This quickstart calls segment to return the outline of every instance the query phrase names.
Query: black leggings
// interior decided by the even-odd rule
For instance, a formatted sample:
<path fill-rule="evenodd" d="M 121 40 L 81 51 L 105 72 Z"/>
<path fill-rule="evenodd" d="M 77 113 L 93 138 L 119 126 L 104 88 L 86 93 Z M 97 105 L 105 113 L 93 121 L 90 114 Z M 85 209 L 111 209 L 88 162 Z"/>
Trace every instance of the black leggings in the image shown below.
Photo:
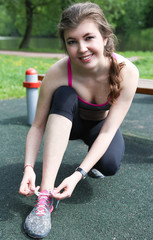
<path fill-rule="evenodd" d="M 67 86 L 63 86 L 58 88 L 55 92 L 53 96 L 50 112 L 50 114 L 58 114 L 63 116 L 67 118 L 72 121 L 72 127 L 70 135 L 70 140 L 82 139 L 87 146 L 88 144 L 89 150 L 97 137 L 103 125 L 105 120 L 98 121 L 94 121 L 84 120 L 80 118 L 78 110 L 78 97 L 76 91 L 72 88 Z M 108 176 L 114 175 L 119 169 L 124 152 L 125 147 L 124 144 L 124 140 L 122 135 L 120 129 L 118 129 L 114 137 L 107 150 L 100 160 L 97 163 L 94 167 L 95 168 L 99 170 L 103 175 Z"/>

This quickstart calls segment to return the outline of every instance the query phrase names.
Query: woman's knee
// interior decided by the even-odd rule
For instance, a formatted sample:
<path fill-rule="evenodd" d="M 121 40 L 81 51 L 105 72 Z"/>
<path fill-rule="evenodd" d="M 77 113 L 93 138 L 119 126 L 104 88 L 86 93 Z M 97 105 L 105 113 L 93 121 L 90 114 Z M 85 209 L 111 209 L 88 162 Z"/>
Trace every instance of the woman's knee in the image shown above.
<path fill-rule="evenodd" d="M 72 88 L 68 86 L 62 86 L 58 88 L 54 93 L 51 104 L 50 114 L 58 114 L 66 117 L 72 121 L 73 117 L 74 114 L 77 109 L 78 103 L 78 97 L 76 91 Z"/>
<path fill-rule="evenodd" d="M 115 159 L 109 159 L 109 162 L 108 160 L 104 162 L 103 160 L 103 164 L 102 164 L 100 169 L 97 170 L 101 171 L 104 176 L 112 176 L 116 174 L 119 170 L 120 168 L 121 161 L 122 160 L 118 161 Z"/>
<path fill-rule="evenodd" d="M 54 92 L 52 102 L 60 106 L 63 104 L 67 105 L 66 106 L 71 104 L 75 102 L 77 98 L 77 94 L 75 90 L 71 87 L 67 86 L 62 86 L 58 88 L 56 88 L 58 89 Z M 74 101 L 69 101 L 72 100 Z"/>
<path fill-rule="evenodd" d="M 111 176 L 116 174 L 120 168 L 121 162 L 124 154 L 125 148 L 124 140 L 121 134 L 120 136 L 120 141 L 117 141 L 118 144 L 112 144 L 103 156 L 99 161 L 96 166 L 98 170 L 102 172 L 105 176 Z"/>

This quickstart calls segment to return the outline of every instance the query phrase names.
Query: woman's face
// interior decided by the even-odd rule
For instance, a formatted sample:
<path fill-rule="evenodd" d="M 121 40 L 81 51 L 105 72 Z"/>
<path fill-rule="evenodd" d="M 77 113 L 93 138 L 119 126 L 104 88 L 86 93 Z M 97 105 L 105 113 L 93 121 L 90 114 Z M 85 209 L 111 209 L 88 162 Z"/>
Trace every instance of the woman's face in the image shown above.
<path fill-rule="evenodd" d="M 104 47 L 107 43 L 107 39 L 103 39 L 103 38 L 98 28 L 97 24 L 93 21 L 89 19 L 86 19 L 78 25 L 78 27 L 74 29 L 69 29 L 65 31 L 64 36 L 67 52 L 72 62 L 80 66 L 85 67 L 89 67 L 89 68 L 93 67 L 97 64 L 99 64 L 104 57 Z"/>

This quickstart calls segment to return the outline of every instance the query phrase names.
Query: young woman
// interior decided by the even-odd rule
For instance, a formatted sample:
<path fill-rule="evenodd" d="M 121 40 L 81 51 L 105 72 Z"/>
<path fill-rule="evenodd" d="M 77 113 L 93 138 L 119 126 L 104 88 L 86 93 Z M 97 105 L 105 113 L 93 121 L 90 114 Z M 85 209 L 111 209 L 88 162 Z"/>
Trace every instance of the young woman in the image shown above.
<path fill-rule="evenodd" d="M 37 192 L 38 197 L 36 205 L 26 219 L 24 226 L 25 231 L 32 237 L 37 238 L 45 237 L 49 232 L 51 228 L 51 221 L 50 216 L 53 209 L 52 202 L 52 197 L 59 200 L 70 197 L 77 183 L 89 173 L 94 177 L 112 176 L 119 170 L 121 161 L 124 153 L 124 141 L 119 128 L 128 111 L 137 87 L 139 75 L 136 67 L 128 60 L 114 52 L 114 35 L 98 4 L 88 3 L 75 4 L 71 6 L 63 12 L 59 26 L 59 33 L 62 40 L 68 56 L 59 61 L 52 66 L 47 73 L 41 87 L 36 116 L 33 124 L 27 136 L 24 173 L 19 192 L 24 195 L 29 196 Z M 56 188 L 54 188 L 54 183 L 65 151 L 68 143 L 69 139 L 81 139 L 89 146 L 89 151 L 78 168 Z M 35 187 L 35 176 L 34 167 L 38 151 L 45 131 L 45 135 L 42 179 L 40 187 L 40 191 L 38 194 L 38 187 Z"/>

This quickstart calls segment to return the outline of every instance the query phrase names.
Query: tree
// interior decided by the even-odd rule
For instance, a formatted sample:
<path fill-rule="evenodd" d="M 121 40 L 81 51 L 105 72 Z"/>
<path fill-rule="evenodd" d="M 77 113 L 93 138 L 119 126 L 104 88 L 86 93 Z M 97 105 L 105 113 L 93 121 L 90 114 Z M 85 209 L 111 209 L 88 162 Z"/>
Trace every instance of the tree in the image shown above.
<path fill-rule="evenodd" d="M 33 13 L 35 8 L 34 7 L 32 4 L 31 0 L 25 0 L 25 4 L 26 16 L 26 28 L 25 33 L 23 39 L 20 44 L 19 48 L 27 48 L 29 45 L 29 43 L 31 35 L 32 30 L 33 18 Z"/>
<path fill-rule="evenodd" d="M 23 38 L 20 44 L 19 48 L 27 48 L 29 45 L 30 38 L 32 33 L 33 24 L 34 16 L 39 13 L 41 8 L 50 4 L 52 2 L 49 0 L 6 0 L 3 3 L 7 9 L 20 34 L 23 35 Z"/>
<path fill-rule="evenodd" d="M 62 10 L 66 7 L 72 2 L 74 1 L 70 0 L 54 0 L 54 2 L 52 2 L 49 0 L 13 0 L 19 3 L 20 5 L 22 2 L 22 7 L 24 8 L 25 24 L 26 25 L 25 30 L 22 41 L 21 42 L 19 48 L 28 48 L 33 28 L 33 25 L 38 27 L 36 31 L 39 32 L 42 28 L 44 22 L 45 22 L 47 27 L 47 24 L 49 28 L 49 26 L 48 21 L 50 24 L 50 30 L 52 24 L 52 29 L 54 29 L 54 32 L 53 32 L 55 35 L 55 23 L 57 23 L 57 16 L 59 20 L 59 18 L 61 11 Z M 51 12 L 53 14 L 50 14 L 50 10 Z M 40 29 L 40 30 L 38 29 L 39 27 Z"/>
<path fill-rule="evenodd" d="M 28 48 L 29 44 L 32 31 L 33 22 L 33 18 L 34 14 L 36 14 L 38 8 L 42 6 L 50 4 L 48 0 L 37 1 L 29 0 L 25 0 L 24 5 L 25 5 L 26 19 L 26 26 L 24 35 L 19 47 L 20 48 Z"/>

